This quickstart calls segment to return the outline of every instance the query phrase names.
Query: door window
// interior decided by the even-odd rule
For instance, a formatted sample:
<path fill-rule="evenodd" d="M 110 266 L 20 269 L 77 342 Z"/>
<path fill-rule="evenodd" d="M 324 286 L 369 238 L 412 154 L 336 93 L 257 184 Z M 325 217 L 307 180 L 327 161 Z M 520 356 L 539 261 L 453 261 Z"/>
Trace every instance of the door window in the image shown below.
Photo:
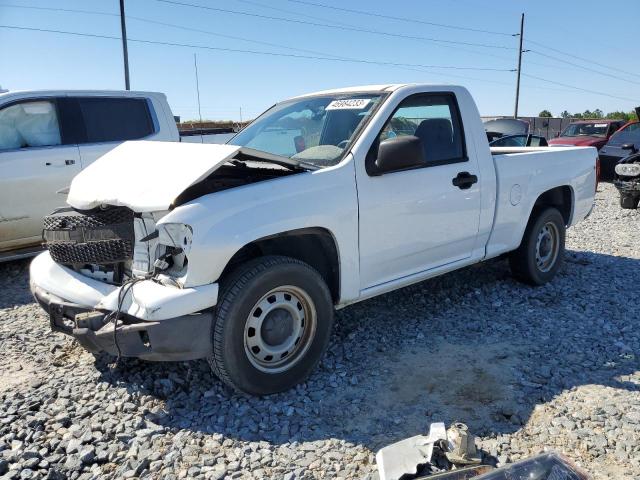
<path fill-rule="evenodd" d="M 418 137 L 421 141 L 427 163 L 434 165 L 466 161 L 462 128 L 455 99 L 452 95 L 444 94 L 421 94 L 412 96 L 404 100 L 387 122 L 380 134 L 379 141 L 383 141 L 394 137 L 410 135 Z"/>
<path fill-rule="evenodd" d="M 117 98 L 87 97 L 78 99 L 80 110 L 83 118 L 86 131 L 86 143 L 93 143 L 122 141 L 140 139 L 154 133 L 154 127 L 146 99 L 132 98 Z"/>
<path fill-rule="evenodd" d="M 43 101 L 29 101 L 11 105 L 0 110 L 0 150 L 17 149 L 33 147 L 53 146 L 62 144 L 56 107 L 53 101 L 41 100 Z"/>

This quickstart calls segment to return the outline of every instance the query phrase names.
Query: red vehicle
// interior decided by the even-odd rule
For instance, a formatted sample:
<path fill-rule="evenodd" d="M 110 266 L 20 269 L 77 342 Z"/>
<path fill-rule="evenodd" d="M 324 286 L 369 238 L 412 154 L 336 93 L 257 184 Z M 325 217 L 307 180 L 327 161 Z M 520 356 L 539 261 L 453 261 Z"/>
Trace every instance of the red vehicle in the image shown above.
<path fill-rule="evenodd" d="M 625 122 L 621 120 L 606 120 L 596 120 L 580 121 L 572 123 L 557 137 L 548 142 L 550 146 L 590 146 L 595 147 L 599 150 L 607 143 L 609 139 Z"/>

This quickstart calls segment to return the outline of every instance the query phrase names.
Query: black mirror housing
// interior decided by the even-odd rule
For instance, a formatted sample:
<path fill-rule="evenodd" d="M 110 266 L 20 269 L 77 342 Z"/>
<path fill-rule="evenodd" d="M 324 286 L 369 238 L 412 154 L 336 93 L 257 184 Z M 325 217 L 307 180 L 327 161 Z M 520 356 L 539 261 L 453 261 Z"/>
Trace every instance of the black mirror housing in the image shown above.
<path fill-rule="evenodd" d="M 621 148 L 623 150 L 630 150 L 635 151 L 636 149 L 634 143 L 628 143 L 621 145 L 620 149 Z"/>
<path fill-rule="evenodd" d="M 379 145 L 377 158 L 375 161 L 375 170 L 374 174 L 379 175 L 391 172 L 423 167 L 426 163 L 422 142 L 417 136 L 401 136 L 382 141 Z"/>

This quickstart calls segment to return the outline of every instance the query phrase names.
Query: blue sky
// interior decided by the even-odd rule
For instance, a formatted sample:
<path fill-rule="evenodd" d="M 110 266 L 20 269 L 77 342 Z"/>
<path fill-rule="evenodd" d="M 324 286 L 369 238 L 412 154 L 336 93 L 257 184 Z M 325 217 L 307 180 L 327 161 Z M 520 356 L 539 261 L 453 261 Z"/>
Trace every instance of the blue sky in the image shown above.
<path fill-rule="evenodd" d="M 526 13 L 525 48 L 533 50 L 524 54 L 523 73 L 538 78 L 522 77 L 520 114 L 533 115 L 546 108 L 557 114 L 564 110 L 630 110 L 640 104 L 640 68 L 637 45 L 640 4 L 637 0 L 526 1 L 508 0 L 406 0 L 394 2 L 375 0 L 308 0 L 315 3 L 494 32 L 517 33 L 521 12 Z M 287 0 L 175 0 L 180 2 L 263 15 L 391 33 L 384 35 L 308 25 L 164 3 L 157 0 L 126 0 L 128 38 L 230 49 L 272 52 L 291 55 L 334 56 L 386 63 L 447 66 L 508 70 L 516 67 L 517 37 L 433 26 L 328 9 Z M 515 92 L 515 73 L 507 71 L 463 70 L 408 67 L 273 56 L 133 42 L 128 43 L 132 89 L 166 92 L 173 111 L 185 118 L 198 118 L 193 54 L 197 52 L 203 118 L 238 119 L 241 107 L 244 119 L 254 116 L 280 99 L 306 92 L 349 85 L 412 82 L 462 84 L 471 90 L 483 115 L 512 115 Z M 124 89 L 121 43 L 117 40 L 71 36 L 0 28 L 0 86 L 11 89 Z M 118 0 L 0 0 L 0 24 L 111 36 L 120 36 Z M 113 14 L 99 15 L 15 7 L 20 6 L 83 10 Z M 489 45 L 497 48 L 428 41 L 423 38 L 455 42 Z M 212 33 L 191 31 L 150 22 L 168 23 Z M 593 91 L 587 92 L 545 82 L 541 79 Z M 255 42 L 267 42 L 281 46 L 264 45 Z"/>

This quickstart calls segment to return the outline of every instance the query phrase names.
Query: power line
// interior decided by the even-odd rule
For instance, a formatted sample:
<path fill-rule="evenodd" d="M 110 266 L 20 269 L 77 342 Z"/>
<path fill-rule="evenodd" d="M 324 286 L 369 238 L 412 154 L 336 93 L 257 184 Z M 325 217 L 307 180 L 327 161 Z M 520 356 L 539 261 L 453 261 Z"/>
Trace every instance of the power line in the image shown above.
<path fill-rule="evenodd" d="M 273 52 L 216 47 L 183 43 L 128 38 L 128 41 L 138 43 L 180 47 L 193 48 L 208 50 L 271 56 L 330 61 L 402 67 L 412 67 L 432 69 L 473 70 L 478 71 L 511 72 L 515 70 L 478 67 L 466 67 L 442 65 L 431 65 L 378 61 L 359 59 L 302 55 Z M 121 40 L 121 38 L 115 36 L 95 34 L 29 27 L 10 25 L 0 25 L 1 28 L 28 31 L 32 31 L 104 39 Z"/>
<path fill-rule="evenodd" d="M 196 28 L 153 20 L 145 18 L 128 15 L 127 18 L 132 20 L 175 28 L 214 36 L 264 45 L 296 51 L 311 53 L 340 58 L 349 58 L 343 56 L 325 53 L 314 50 L 300 48 L 269 42 L 245 38 Z M 59 12 L 87 14 L 104 16 L 119 17 L 119 14 L 105 12 L 63 8 L 33 6 L 10 4 L 2 4 L 3 7 L 17 8 Z M 449 45 L 440 45 L 443 47 L 504 60 L 511 61 L 511 59 L 504 56 L 498 55 L 488 52 L 482 52 Z M 239 0 L 259 6 L 285 11 L 285 10 L 265 5 L 248 0 Z M 311 18 L 319 18 L 307 15 L 302 15 Z M 347 24 L 342 23 L 342 25 L 352 26 Z"/>
<path fill-rule="evenodd" d="M 325 22 L 332 22 L 330 23 L 351 27 L 358 27 L 355 25 L 351 24 L 334 20 L 328 20 L 325 18 L 298 12 L 292 10 L 276 7 L 272 5 L 267 5 L 256 1 L 250 0 L 236 0 L 236 1 L 251 5 L 276 11 L 289 14 L 320 21 Z"/>
<path fill-rule="evenodd" d="M 315 50 L 303 49 L 281 44 L 257 40 L 220 33 L 177 24 L 158 21 L 136 16 L 128 15 L 126 19 L 151 24 L 180 29 L 182 30 L 205 34 L 213 36 L 263 45 L 308 53 L 312 53 L 327 56 L 334 56 L 339 58 L 341 56 L 324 53 Z M 120 17 L 119 14 L 105 12 L 60 8 L 32 6 L 9 4 L 2 4 L 1 7 L 32 9 L 37 10 L 95 15 L 115 17 Z"/>
<path fill-rule="evenodd" d="M 556 48 L 535 41 L 529 40 L 527 42 L 538 46 L 561 54 L 576 59 L 581 60 L 590 64 L 596 65 L 612 70 L 627 74 L 636 77 L 640 77 L 640 74 L 631 72 L 608 65 L 597 62 L 590 58 L 581 57 L 571 53 L 565 52 Z"/>
<path fill-rule="evenodd" d="M 530 49 L 526 51 L 543 57 L 545 57 L 580 69 L 618 80 L 638 85 L 640 85 L 640 82 L 626 79 L 615 75 L 603 72 L 599 70 L 584 66 L 550 55 L 534 50 Z"/>
<path fill-rule="evenodd" d="M 142 22 L 150 24 L 157 25 L 205 34 L 218 37 L 225 38 L 290 50 L 316 54 L 323 56 L 347 59 L 353 59 L 353 58 L 331 54 L 314 50 L 303 49 L 281 44 L 250 39 L 243 37 L 234 36 L 171 23 L 163 22 L 135 16 L 128 15 L 128 19 Z M 67 13 L 93 14 L 106 16 L 119 17 L 119 15 L 111 13 L 84 10 L 17 5 L 11 5 L 3 4 L 3 6 L 9 6 L 15 8 L 23 8 L 50 11 L 59 11 Z M 501 85 L 511 85 L 507 83 L 493 80 L 457 75 L 448 72 L 447 77 L 457 78 Z M 425 69 L 406 67 L 397 67 L 402 69 L 417 72 L 425 72 Z M 484 55 L 509 60 L 505 57 L 484 53 Z M 463 50 L 478 53 L 470 50 L 460 49 Z M 251 2 L 257 5 L 260 5 L 256 2 Z M 432 75 L 436 73 L 431 72 Z"/>
<path fill-rule="evenodd" d="M 377 30 L 373 30 L 327 23 L 320 23 L 288 18 L 272 16 L 260 14 L 220 8 L 171 0 L 155 0 L 155 1 L 168 4 L 186 7 L 198 8 L 207 10 L 246 16 L 271 20 L 281 21 L 305 25 L 358 32 L 413 40 L 418 40 L 443 44 L 472 46 L 486 48 L 511 50 L 514 48 L 501 45 L 475 43 L 450 40 L 445 40 L 427 37 L 399 34 Z"/>
<path fill-rule="evenodd" d="M 504 32 L 500 32 L 453 25 L 433 22 L 405 17 L 400 17 L 353 9 L 340 7 L 302 0 L 286 0 L 288 2 L 312 6 L 346 12 L 399 21 L 421 24 L 439 27 L 473 32 L 507 36 L 518 36 L 518 34 L 512 34 Z M 242 2 L 246 0 L 238 0 Z"/>
<path fill-rule="evenodd" d="M 523 76 L 545 82 L 565 87 L 570 89 L 608 97 L 616 99 L 628 101 L 637 102 L 637 100 L 626 97 L 622 97 L 609 94 L 597 91 L 582 88 L 550 80 L 536 76 L 524 73 L 522 73 Z"/>

